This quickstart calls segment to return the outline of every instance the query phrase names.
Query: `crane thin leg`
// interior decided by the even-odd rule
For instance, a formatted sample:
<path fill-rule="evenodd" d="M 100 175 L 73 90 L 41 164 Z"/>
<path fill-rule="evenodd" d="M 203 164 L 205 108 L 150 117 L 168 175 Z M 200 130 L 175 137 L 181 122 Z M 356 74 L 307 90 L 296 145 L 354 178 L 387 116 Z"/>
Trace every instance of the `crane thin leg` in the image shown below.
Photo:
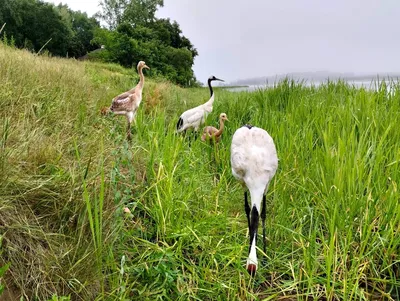
<path fill-rule="evenodd" d="M 263 198 L 263 202 L 262 206 L 261 215 L 263 231 L 263 250 L 265 254 L 266 252 L 266 239 L 265 228 L 266 210 L 266 196 L 264 193 Z"/>

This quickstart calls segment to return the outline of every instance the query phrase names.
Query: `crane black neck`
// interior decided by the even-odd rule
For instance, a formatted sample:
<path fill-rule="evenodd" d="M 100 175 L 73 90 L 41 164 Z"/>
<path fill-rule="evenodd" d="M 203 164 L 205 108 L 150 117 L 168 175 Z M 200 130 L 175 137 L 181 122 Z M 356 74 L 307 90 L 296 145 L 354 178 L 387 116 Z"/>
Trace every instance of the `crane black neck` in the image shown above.
<path fill-rule="evenodd" d="M 213 91 L 211 83 L 213 81 L 210 79 L 208 79 L 208 84 L 210 91 L 210 98 L 213 94 Z"/>

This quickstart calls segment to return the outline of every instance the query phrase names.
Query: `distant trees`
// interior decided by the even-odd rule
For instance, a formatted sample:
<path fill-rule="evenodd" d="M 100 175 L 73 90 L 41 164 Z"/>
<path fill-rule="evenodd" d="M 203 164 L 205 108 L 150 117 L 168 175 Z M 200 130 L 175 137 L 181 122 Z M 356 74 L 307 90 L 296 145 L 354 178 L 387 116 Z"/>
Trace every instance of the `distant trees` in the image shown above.
<path fill-rule="evenodd" d="M 109 29 L 112 30 L 116 29 L 117 25 L 121 23 L 128 1 L 129 0 L 104 0 L 100 1 L 100 6 L 103 10 L 101 12 L 97 13 L 97 17 L 105 21 L 108 26 Z"/>
<path fill-rule="evenodd" d="M 157 8 L 163 6 L 163 0 L 103 0 L 100 4 L 103 10 L 97 16 L 108 24 L 108 29 L 101 29 L 96 31 L 95 37 L 96 42 L 105 45 L 105 51 L 97 55 L 100 59 L 111 62 L 115 62 L 127 67 L 134 65 L 140 60 L 144 60 L 151 68 L 152 74 L 159 74 L 174 82 L 183 86 L 189 86 L 197 84 L 192 68 L 195 58 L 198 54 L 196 49 L 187 38 L 183 35 L 178 23 L 169 19 L 157 19 L 155 15 Z"/>
<path fill-rule="evenodd" d="M 79 58 L 104 44 L 105 49 L 88 56 L 106 62 L 115 62 L 127 67 L 135 66 L 139 60 L 144 60 L 151 68 L 151 74 L 162 76 L 178 84 L 185 86 L 198 85 L 192 69 L 194 58 L 199 54 L 189 39 L 184 36 L 178 23 L 169 19 L 158 19 L 154 16 L 158 8 L 163 6 L 163 0 L 101 0 L 100 5 L 102 9 L 95 17 L 88 17 L 86 13 L 71 10 L 68 6 L 61 4 L 57 6 L 37 0 L 0 0 L 0 27 L 5 23 L 4 35 L 16 46 L 37 52 L 43 48 L 54 55 Z M 104 21 L 108 28 L 101 28 L 98 19 Z"/>
<path fill-rule="evenodd" d="M 68 56 L 73 57 L 80 57 L 93 50 L 99 48 L 100 45 L 92 42 L 94 38 L 94 34 L 95 30 L 99 28 L 99 22 L 93 17 L 88 17 L 86 13 L 69 9 L 67 5 L 61 5 L 61 4 L 54 8 L 60 13 L 64 22 L 67 26 L 71 33 L 69 39 Z"/>
<path fill-rule="evenodd" d="M 0 0 L 0 25 L 6 24 L 4 31 L 8 39 L 12 38 L 15 46 L 29 49 L 36 52 L 43 47 L 54 55 L 78 57 L 98 47 L 98 45 L 91 45 L 94 35 L 94 29 L 99 27 L 98 21 L 94 18 L 90 18 L 84 13 L 71 11 L 66 5 L 55 6 L 51 4 L 36 0 Z"/>
<path fill-rule="evenodd" d="M 140 25 L 144 25 L 155 20 L 155 14 L 158 8 L 163 6 L 163 0 L 101 0 L 100 4 L 102 11 L 97 14 L 98 17 L 106 22 L 110 30 L 116 29 L 119 24 L 123 23 L 127 23 L 133 26 Z"/>

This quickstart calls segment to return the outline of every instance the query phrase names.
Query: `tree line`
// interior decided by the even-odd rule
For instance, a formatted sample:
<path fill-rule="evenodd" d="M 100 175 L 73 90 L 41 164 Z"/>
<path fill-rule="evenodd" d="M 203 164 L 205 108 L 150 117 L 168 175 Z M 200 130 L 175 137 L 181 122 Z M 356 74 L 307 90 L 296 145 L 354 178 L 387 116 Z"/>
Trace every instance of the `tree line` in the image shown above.
<path fill-rule="evenodd" d="M 173 82 L 183 86 L 192 86 L 197 84 L 192 68 L 195 58 L 198 54 L 197 50 L 187 37 L 183 35 L 178 23 L 169 19 L 156 18 L 155 14 L 158 8 L 163 6 L 163 0 L 104 0 L 100 2 L 101 11 L 91 18 L 84 12 L 71 10 L 66 4 L 55 5 L 38 0 L 0 0 L 0 28 L 5 24 L 2 34 L 2 40 L 19 48 L 25 48 L 35 52 L 46 51 L 56 56 L 78 58 L 86 55 L 91 59 L 100 61 L 117 63 L 125 67 L 135 67 L 138 61 L 143 60 L 151 67 L 151 74 L 164 77 Z M 101 51 L 92 51 L 100 48 L 103 45 Z"/>

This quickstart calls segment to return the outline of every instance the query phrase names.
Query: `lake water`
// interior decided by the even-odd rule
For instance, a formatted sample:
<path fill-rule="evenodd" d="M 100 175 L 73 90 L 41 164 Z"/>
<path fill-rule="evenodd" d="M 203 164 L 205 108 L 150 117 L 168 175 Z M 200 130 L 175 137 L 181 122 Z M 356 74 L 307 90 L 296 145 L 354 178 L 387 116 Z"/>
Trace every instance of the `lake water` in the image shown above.
<path fill-rule="evenodd" d="M 381 81 L 372 80 L 364 81 L 352 81 L 350 80 L 345 82 L 349 83 L 348 84 L 358 88 L 364 87 L 366 89 L 373 90 L 377 90 L 379 89 L 379 85 Z M 227 88 L 228 91 L 235 92 L 239 92 L 246 91 L 250 92 L 255 91 L 259 89 L 272 88 L 277 83 L 269 83 L 271 84 L 259 85 L 250 85 L 246 87 L 239 87 Z M 308 87 L 312 86 L 317 87 L 321 85 L 322 84 L 326 83 L 326 81 L 304 81 L 303 85 Z M 386 81 L 387 85 L 388 92 L 394 89 L 390 89 L 393 88 L 389 81 Z M 398 84 L 396 80 L 397 86 Z"/>

